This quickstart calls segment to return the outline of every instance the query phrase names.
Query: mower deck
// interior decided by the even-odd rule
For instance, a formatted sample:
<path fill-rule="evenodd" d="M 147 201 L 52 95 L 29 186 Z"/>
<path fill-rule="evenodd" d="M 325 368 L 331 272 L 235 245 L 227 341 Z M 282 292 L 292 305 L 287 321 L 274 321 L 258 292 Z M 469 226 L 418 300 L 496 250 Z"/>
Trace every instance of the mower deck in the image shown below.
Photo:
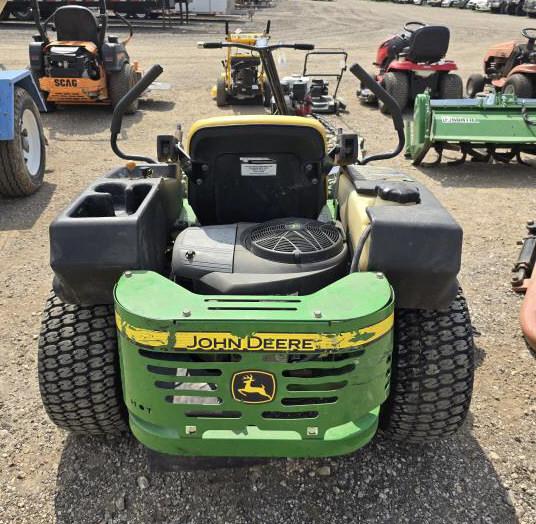
<path fill-rule="evenodd" d="M 294 457 L 337 455 L 351 452 L 367 443 L 376 432 L 380 406 L 389 394 L 394 299 L 388 280 L 374 273 L 354 273 L 309 296 L 205 296 L 192 293 L 156 273 L 132 271 L 120 279 L 114 292 L 124 393 L 132 432 L 142 443 L 154 451 L 176 455 Z"/>

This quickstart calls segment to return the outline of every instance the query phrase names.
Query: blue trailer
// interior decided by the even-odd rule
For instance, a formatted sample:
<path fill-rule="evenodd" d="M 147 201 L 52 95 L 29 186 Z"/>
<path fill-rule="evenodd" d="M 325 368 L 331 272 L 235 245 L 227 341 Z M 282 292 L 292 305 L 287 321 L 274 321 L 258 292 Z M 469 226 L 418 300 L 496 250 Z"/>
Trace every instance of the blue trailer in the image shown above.
<path fill-rule="evenodd" d="M 42 184 L 44 175 L 46 157 L 44 133 L 39 111 L 46 111 L 46 106 L 29 70 L 15 70 L 13 71 L 0 71 L 0 195 L 7 197 L 16 197 L 29 195 L 36 191 Z"/>

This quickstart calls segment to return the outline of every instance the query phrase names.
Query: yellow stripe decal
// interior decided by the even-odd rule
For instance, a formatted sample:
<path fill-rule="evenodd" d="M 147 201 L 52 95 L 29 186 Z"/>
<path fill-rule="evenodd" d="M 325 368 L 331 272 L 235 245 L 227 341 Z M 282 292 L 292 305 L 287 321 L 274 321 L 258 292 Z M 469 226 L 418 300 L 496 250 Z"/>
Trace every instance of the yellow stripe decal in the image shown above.
<path fill-rule="evenodd" d="M 174 333 L 144 329 L 135 327 L 122 320 L 120 315 L 116 312 L 116 321 L 119 332 L 132 342 L 146 347 L 157 348 L 167 348 L 190 351 L 237 351 L 306 352 L 326 350 L 342 350 L 349 349 L 364 345 L 374 341 L 386 334 L 393 328 L 394 314 L 376 324 L 354 331 L 330 334 L 312 333 L 255 333 L 245 337 L 241 337 L 228 332 L 178 332 Z"/>

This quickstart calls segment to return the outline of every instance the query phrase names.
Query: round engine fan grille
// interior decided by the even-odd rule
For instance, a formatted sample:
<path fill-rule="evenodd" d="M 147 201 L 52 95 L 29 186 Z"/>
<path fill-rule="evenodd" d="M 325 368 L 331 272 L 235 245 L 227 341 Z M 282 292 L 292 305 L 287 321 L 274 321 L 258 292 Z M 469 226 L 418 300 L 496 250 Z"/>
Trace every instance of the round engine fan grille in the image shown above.
<path fill-rule="evenodd" d="M 245 246 L 257 256 L 273 261 L 289 263 L 307 263 L 324 261 L 339 254 L 343 250 L 344 242 L 342 232 L 334 224 L 305 219 L 282 219 L 265 222 L 252 227 L 245 234 Z"/>

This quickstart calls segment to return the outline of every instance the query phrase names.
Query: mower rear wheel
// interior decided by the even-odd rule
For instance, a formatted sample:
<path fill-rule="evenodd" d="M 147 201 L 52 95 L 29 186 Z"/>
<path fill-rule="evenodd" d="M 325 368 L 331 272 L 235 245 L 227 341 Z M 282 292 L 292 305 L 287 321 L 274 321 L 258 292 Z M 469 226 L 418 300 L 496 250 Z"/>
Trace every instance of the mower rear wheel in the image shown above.
<path fill-rule="evenodd" d="M 30 195 L 39 189 L 43 182 L 46 159 L 45 138 L 39 112 L 31 95 L 24 89 L 16 87 L 14 93 L 14 140 L 0 141 L 0 195 L 7 197 L 18 197 Z"/>
<path fill-rule="evenodd" d="M 38 374 L 41 397 L 47 413 L 51 420 L 58 426 L 76 433 L 95 434 L 112 434 L 127 431 L 126 412 L 122 397 L 116 329 L 113 307 L 109 305 L 83 306 L 65 304 L 52 292 L 47 302 L 44 312 L 38 350 Z"/>
<path fill-rule="evenodd" d="M 466 93 L 469 98 L 474 98 L 485 89 L 485 77 L 481 74 L 476 74 L 470 75 L 467 81 L 466 88 Z"/>
<path fill-rule="evenodd" d="M 397 72 L 387 72 L 383 78 L 383 86 L 388 93 L 395 99 L 401 111 L 404 111 L 409 101 L 409 81 L 408 77 L 405 73 Z M 380 100 L 378 102 L 380 110 L 383 114 L 389 114 L 389 111 L 386 105 Z"/>
<path fill-rule="evenodd" d="M 393 359 L 390 397 L 382 408 L 381 426 L 387 437 L 414 443 L 423 443 L 453 434 L 461 427 L 468 412 L 472 393 L 474 373 L 474 348 L 471 322 L 465 299 L 460 291 L 446 311 L 402 310 L 397 312 L 395 326 L 395 347 Z"/>
<path fill-rule="evenodd" d="M 508 94 L 514 94 L 520 98 L 532 98 L 533 88 L 532 82 L 528 76 L 520 73 L 517 73 L 510 76 L 506 81 L 503 87 L 503 93 Z"/>
<path fill-rule="evenodd" d="M 460 76 L 456 74 L 452 73 L 448 73 L 441 76 L 439 83 L 439 95 L 440 99 L 459 99 L 463 98 L 463 82 Z"/>
<path fill-rule="evenodd" d="M 223 78 L 221 78 L 217 80 L 216 89 L 216 102 L 218 107 L 222 107 L 227 105 L 227 95 L 225 81 Z"/>
<path fill-rule="evenodd" d="M 110 74 L 108 84 L 110 99 L 114 108 L 128 91 L 138 82 L 138 76 L 132 65 L 128 63 L 124 63 L 120 71 L 116 72 Z M 136 112 L 139 106 L 139 99 L 136 99 L 128 106 L 125 112 L 127 114 L 132 114 Z"/>

